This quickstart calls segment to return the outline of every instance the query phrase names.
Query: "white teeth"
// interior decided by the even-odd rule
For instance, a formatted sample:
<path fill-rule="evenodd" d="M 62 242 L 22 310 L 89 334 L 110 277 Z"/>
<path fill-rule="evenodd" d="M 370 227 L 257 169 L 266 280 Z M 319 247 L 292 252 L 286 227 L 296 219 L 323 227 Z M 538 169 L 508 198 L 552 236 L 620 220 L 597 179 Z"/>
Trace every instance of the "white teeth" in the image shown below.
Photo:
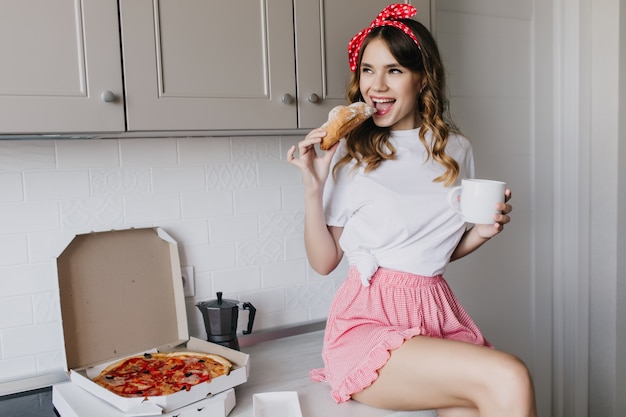
<path fill-rule="evenodd" d="M 375 103 L 390 103 L 396 101 L 393 99 L 373 99 L 371 100 Z"/>

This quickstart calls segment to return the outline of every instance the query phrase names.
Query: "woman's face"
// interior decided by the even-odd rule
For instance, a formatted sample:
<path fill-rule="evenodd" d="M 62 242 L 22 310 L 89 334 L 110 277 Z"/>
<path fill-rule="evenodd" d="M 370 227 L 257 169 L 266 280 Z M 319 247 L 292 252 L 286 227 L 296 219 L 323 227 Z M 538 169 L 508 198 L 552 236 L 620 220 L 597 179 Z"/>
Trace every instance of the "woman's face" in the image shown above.
<path fill-rule="evenodd" d="M 361 94 L 366 102 L 376 108 L 376 112 L 373 116 L 374 123 L 380 127 L 389 127 L 393 130 L 406 130 L 416 128 L 421 120 L 416 120 L 417 107 L 417 98 L 422 87 L 423 83 L 421 74 L 415 73 L 400 65 L 390 52 L 386 44 L 381 39 L 375 39 L 368 44 L 363 52 L 360 69 L 360 79 L 359 84 Z"/>

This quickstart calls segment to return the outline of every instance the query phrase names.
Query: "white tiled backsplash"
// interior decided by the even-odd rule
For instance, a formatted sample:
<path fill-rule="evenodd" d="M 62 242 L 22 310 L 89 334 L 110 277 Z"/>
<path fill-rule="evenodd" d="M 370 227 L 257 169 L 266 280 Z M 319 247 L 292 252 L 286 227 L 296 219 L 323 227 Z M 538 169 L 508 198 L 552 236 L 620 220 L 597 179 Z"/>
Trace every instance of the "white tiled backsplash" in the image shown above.
<path fill-rule="evenodd" d="M 136 227 L 160 226 L 179 242 L 181 265 L 195 267 L 195 296 L 187 299 L 189 328 L 191 336 L 207 338 L 196 302 L 215 298 L 216 291 L 223 291 L 225 298 L 251 302 L 257 309 L 254 331 L 324 319 L 336 286 L 344 279 L 346 268 L 344 264 L 329 277 L 318 276 L 307 264 L 303 243 L 303 197 L 299 171 L 284 160 L 286 151 L 299 137 L 250 137 L 0 141 L 0 382 L 57 372 L 65 367 L 58 290 L 54 264 L 64 242 L 77 233 Z M 240 328 L 247 324 L 247 313 L 241 312 Z"/>

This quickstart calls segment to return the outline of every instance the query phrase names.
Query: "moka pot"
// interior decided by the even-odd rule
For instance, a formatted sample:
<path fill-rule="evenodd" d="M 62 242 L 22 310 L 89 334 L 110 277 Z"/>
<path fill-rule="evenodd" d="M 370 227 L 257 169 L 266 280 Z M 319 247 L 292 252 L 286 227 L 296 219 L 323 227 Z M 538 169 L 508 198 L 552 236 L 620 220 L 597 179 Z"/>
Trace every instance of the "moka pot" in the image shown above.
<path fill-rule="evenodd" d="M 248 302 L 240 302 L 236 300 L 222 299 L 222 292 L 216 292 L 217 299 L 208 301 L 200 302 L 196 304 L 203 316 L 208 341 L 214 343 L 222 345 L 236 350 L 240 350 L 237 334 L 238 314 L 240 309 L 249 310 L 249 315 L 247 329 L 243 331 L 243 334 L 251 334 L 254 321 L 256 310 L 254 306 Z"/>

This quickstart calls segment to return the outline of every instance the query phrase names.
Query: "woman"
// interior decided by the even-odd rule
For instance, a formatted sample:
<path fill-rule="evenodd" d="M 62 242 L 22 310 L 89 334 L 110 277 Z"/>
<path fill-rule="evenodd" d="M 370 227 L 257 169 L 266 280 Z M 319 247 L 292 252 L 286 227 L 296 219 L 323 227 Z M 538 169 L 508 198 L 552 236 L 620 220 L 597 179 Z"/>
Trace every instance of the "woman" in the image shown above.
<path fill-rule="evenodd" d="M 498 204 L 493 224 L 468 227 L 447 204 L 448 188 L 474 175 L 472 147 L 450 121 L 445 93 L 445 73 L 435 41 L 425 27 L 410 18 L 417 12 L 411 5 L 397 4 L 386 7 L 369 27 L 358 33 L 349 44 L 349 63 L 353 73 L 347 94 L 349 102 L 364 101 L 377 109 L 373 117 L 320 157 L 314 148 L 327 133 L 321 128 L 315 129 L 288 151 L 287 160 L 301 170 L 305 193 L 305 246 L 310 264 L 318 273 L 327 274 L 334 270 L 345 254 L 350 264 L 349 275 L 334 298 L 328 318 L 323 349 L 324 369 L 312 370 L 312 379 L 327 381 L 336 402 L 353 399 L 371 406 L 396 410 L 438 409 L 438 416 L 529 417 L 536 416 L 532 383 L 526 366 L 514 356 L 492 348 L 459 303 L 442 277 L 446 264 L 469 254 L 503 230 L 512 208 L 508 203 Z M 510 200 L 510 190 L 506 190 L 505 201 Z"/>

